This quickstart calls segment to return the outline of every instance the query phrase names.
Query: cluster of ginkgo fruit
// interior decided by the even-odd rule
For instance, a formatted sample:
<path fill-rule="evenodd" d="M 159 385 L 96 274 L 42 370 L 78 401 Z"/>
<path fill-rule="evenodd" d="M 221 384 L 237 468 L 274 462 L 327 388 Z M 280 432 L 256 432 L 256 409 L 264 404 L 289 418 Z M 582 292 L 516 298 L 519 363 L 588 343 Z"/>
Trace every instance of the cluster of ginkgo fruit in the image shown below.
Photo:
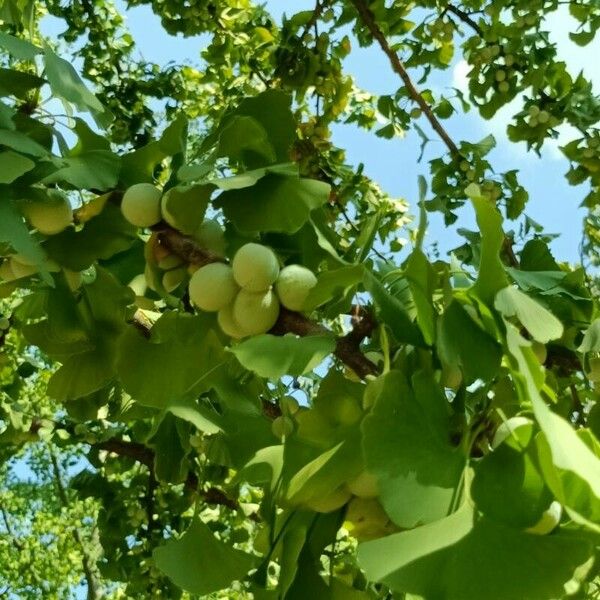
<path fill-rule="evenodd" d="M 294 311 L 302 311 L 309 294 L 318 281 L 312 271 L 300 265 L 293 264 L 281 268 L 277 255 L 268 247 L 255 242 L 247 243 L 237 250 L 230 265 L 225 258 L 226 243 L 223 230 L 217 221 L 207 219 L 202 222 L 197 231 L 192 234 L 199 246 L 210 251 L 213 256 L 223 258 L 197 268 L 193 265 L 185 265 L 182 259 L 153 244 L 147 246 L 153 256 L 147 256 L 148 264 L 155 264 L 162 274 L 161 285 L 166 292 L 172 292 L 191 274 L 188 287 L 190 300 L 194 306 L 203 311 L 216 312 L 219 325 L 226 335 L 238 339 L 267 332 L 277 321 L 281 306 Z M 169 193 L 163 195 L 154 185 L 141 183 L 130 187 L 123 196 L 121 207 L 122 213 L 129 222 L 139 227 L 151 227 L 164 219 L 171 226 L 178 229 L 177 215 L 170 214 L 165 201 Z M 146 283 L 153 289 L 157 289 L 156 272 L 148 265 L 145 275 Z"/>

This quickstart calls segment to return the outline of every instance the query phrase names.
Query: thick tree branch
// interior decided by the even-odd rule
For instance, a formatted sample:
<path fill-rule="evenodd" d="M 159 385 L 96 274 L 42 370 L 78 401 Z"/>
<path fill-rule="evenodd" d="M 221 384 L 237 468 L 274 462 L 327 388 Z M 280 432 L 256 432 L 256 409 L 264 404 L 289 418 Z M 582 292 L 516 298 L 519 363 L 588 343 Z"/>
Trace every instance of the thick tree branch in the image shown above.
<path fill-rule="evenodd" d="M 95 449 L 104 450 L 122 456 L 131 458 L 136 461 L 144 465 L 151 471 L 153 470 L 155 454 L 153 450 L 142 444 L 137 442 L 128 441 L 117 438 L 113 438 L 94 444 Z M 190 470 L 183 485 L 188 492 L 197 493 L 203 498 L 206 503 L 211 504 L 225 506 L 233 510 L 239 510 L 240 506 L 236 500 L 229 497 L 221 490 L 215 487 L 211 487 L 205 490 L 198 489 L 199 485 L 199 481 L 197 475 Z"/>
<path fill-rule="evenodd" d="M 409 95 L 417 104 L 430 123 L 432 127 L 438 134 L 453 155 L 459 155 L 459 149 L 439 121 L 428 104 L 413 83 L 403 63 L 396 52 L 392 49 L 382 31 L 377 23 L 373 14 L 367 5 L 364 0 L 351 0 L 359 15 L 361 20 L 370 32 L 388 58 L 393 70 L 399 75 L 403 82 Z"/>

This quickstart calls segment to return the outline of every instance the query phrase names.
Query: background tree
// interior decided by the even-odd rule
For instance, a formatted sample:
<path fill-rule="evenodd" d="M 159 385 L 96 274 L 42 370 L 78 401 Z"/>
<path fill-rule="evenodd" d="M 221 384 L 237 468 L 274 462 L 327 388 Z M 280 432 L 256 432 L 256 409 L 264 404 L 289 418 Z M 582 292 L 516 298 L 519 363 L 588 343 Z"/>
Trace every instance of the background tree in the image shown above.
<path fill-rule="evenodd" d="M 563 4 L 553 0 L 390 3 L 382 0 L 324 0 L 279 22 L 247 0 L 216 0 L 197 6 L 176 1 L 130 2 L 151 5 L 168 34 L 207 35 L 201 64 L 160 66 L 142 60 L 115 4 L 102 0 L 75 2 L 0 1 L 2 64 L 0 71 L 0 344 L 2 349 L 0 412 L 0 588 L 7 597 L 65 598 L 84 590 L 88 598 L 115 597 L 512 599 L 596 598 L 600 593 L 597 559 L 600 522 L 600 412 L 595 385 L 600 379 L 596 281 L 582 267 L 557 260 L 547 247 L 551 237 L 523 215 L 528 199 L 515 167 L 499 173 L 488 160 L 495 138 L 462 141 L 449 135 L 443 120 L 474 106 L 486 120 L 513 100 L 519 107 L 507 129 L 508 138 L 538 152 L 566 123 L 578 134 L 563 147 L 570 184 L 586 186 L 583 265 L 596 266 L 600 160 L 599 102 L 585 76 L 570 74 L 543 28 L 544 16 Z M 420 217 L 413 227 L 405 201 L 391 198 L 331 142 L 331 126 L 350 122 L 388 139 L 414 128 L 424 141 L 413 175 L 432 140 L 442 140 L 444 151 L 433 156 L 412 205 Z M 356 45 L 379 47 L 398 90 L 379 97 L 357 87 L 344 62 Z M 467 242 L 441 258 L 424 245 L 428 213 L 440 212 L 450 227 L 465 204 L 474 208 L 477 231 L 461 230 Z M 439 94 L 430 83 L 433 73 L 448 67 L 459 50 L 469 65 L 469 93 Z M 590 44 L 600 23 L 599 2 L 566 2 L 579 27 L 571 36 L 580 45 Z M 43 39 L 38 25 L 47 13 L 65 21 L 61 39 Z"/>

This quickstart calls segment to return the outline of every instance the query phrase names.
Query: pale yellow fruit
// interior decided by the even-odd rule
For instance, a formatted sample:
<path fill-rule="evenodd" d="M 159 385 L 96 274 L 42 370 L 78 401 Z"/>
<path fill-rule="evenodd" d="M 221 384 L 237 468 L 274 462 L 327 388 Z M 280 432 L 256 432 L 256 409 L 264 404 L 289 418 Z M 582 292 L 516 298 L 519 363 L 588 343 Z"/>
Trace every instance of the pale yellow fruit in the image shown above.
<path fill-rule="evenodd" d="M 20 262 L 13 257 L 10 261 L 12 273 L 14 274 L 14 278 L 17 279 L 25 278 L 37 273 L 37 268 L 31 265 L 27 265 Z"/>
<path fill-rule="evenodd" d="M 357 477 L 347 483 L 347 486 L 350 492 L 355 496 L 361 498 L 376 498 L 379 494 L 379 490 L 377 478 L 373 474 L 366 470 L 363 470 Z"/>
<path fill-rule="evenodd" d="M 0 266 L 0 280 L 5 281 L 11 281 L 15 279 L 15 275 L 12 270 L 11 261 L 6 259 Z"/>
<path fill-rule="evenodd" d="M 306 501 L 306 506 L 315 512 L 324 513 L 328 513 L 337 510 L 346 504 L 350 500 L 351 496 L 350 492 L 343 486 L 341 486 L 327 496 L 314 498 L 307 502 Z"/>
<path fill-rule="evenodd" d="M 562 507 L 560 503 L 554 500 L 542 515 L 539 521 L 532 526 L 526 529 L 527 532 L 538 535 L 546 535 L 552 532 L 560 522 L 562 514 Z"/>
<path fill-rule="evenodd" d="M 217 321 L 222 331 L 227 335 L 235 339 L 241 339 L 247 335 L 234 318 L 232 308 L 233 310 L 233 305 L 228 305 L 219 310 L 217 317 Z"/>
<path fill-rule="evenodd" d="M 284 396 L 280 401 L 280 407 L 283 413 L 293 415 L 299 411 L 300 407 L 298 401 L 294 398 L 290 396 Z"/>
<path fill-rule="evenodd" d="M 593 382 L 600 381 L 600 357 L 594 357 L 589 360 L 589 370 L 586 374 L 589 380 Z"/>
<path fill-rule="evenodd" d="M 200 309 L 205 311 L 212 312 L 217 311 L 232 303 L 239 289 L 234 279 L 232 270 L 230 266 L 222 263 L 211 263 L 197 270 L 192 276 L 189 283 L 189 293 L 192 303 Z"/>
<path fill-rule="evenodd" d="M 160 203 L 161 197 L 161 192 L 153 185 L 149 183 L 137 183 L 128 188 L 124 194 L 121 205 L 121 211 L 125 218 L 132 224 L 138 227 L 150 227 L 158 223 L 161 219 Z"/>
<path fill-rule="evenodd" d="M 276 280 L 279 274 L 279 267 L 277 258 L 272 250 L 265 246 L 254 243 L 248 243 L 241 247 L 235 254 L 232 265 L 234 277 L 239 286 L 250 292 L 259 292 L 268 290 Z"/>
<path fill-rule="evenodd" d="M 127 285 L 135 292 L 136 296 L 144 296 L 148 287 L 148 283 L 144 274 L 139 274 L 132 279 Z"/>
<path fill-rule="evenodd" d="M 395 527 L 379 502 L 375 499 L 359 498 L 357 497 L 352 499 L 348 505 L 346 516 L 347 528 L 356 539 L 360 541 L 364 541 L 378 538 L 393 532 Z"/>
<path fill-rule="evenodd" d="M 221 256 L 225 255 L 226 241 L 224 235 L 224 230 L 217 220 L 207 219 L 202 222 L 194 236 L 200 246 Z"/>
<path fill-rule="evenodd" d="M 173 269 L 169 271 L 165 272 L 162 278 L 162 284 L 164 289 L 169 293 L 175 290 L 185 279 L 187 275 L 187 269 L 184 267 L 180 267 L 182 268 Z"/>
<path fill-rule="evenodd" d="M 290 435 L 294 430 L 294 424 L 292 420 L 288 417 L 284 416 L 280 416 L 273 420 L 272 425 L 272 432 L 275 437 L 281 439 Z"/>
<path fill-rule="evenodd" d="M 533 421 L 526 417 L 520 416 L 516 416 L 508 419 L 499 425 L 496 431 L 491 445 L 494 449 L 496 448 L 505 441 L 515 435 L 520 442 L 521 436 L 516 434 L 517 430 L 523 427 L 530 427 L 533 425 Z M 526 441 L 526 437 L 525 439 L 522 441 Z"/>
<path fill-rule="evenodd" d="M 72 209 L 66 197 L 59 193 L 50 194 L 48 200 L 35 202 L 27 202 L 22 205 L 24 213 L 31 225 L 44 235 L 54 235 L 59 233 L 69 226 L 73 221 L 73 214 Z"/>
<path fill-rule="evenodd" d="M 317 283 L 317 278 L 310 270 L 300 265 L 289 265 L 282 269 L 275 284 L 275 288 L 281 303 L 284 307 L 294 311 L 299 311 L 303 310 L 306 300 L 310 292 Z"/>
<path fill-rule="evenodd" d="M 256 335 L 265 333 L 271 329 L 276 323 L 279 313 L 279 303 L 276 296 L 271 290 L 255 293 L 242 289 L 236 296 L 233 306 L 233 316 L 247 335 Z"/>
<path fill-rule="evenodd" d="M 547 350 L 545 345 L 536 341 L 532 341 L 531 348 L 534 353 L 540 364 L 544 364 L 547 358 Z"/>
<path fill-rule="evenodd" d="M 63 271 L 67 284 L 72 291 L 74 291 L 80 287 L 82 283 L 82 277 L 81 272 L 77 271 L 72 271 L 65 268 Z"/>

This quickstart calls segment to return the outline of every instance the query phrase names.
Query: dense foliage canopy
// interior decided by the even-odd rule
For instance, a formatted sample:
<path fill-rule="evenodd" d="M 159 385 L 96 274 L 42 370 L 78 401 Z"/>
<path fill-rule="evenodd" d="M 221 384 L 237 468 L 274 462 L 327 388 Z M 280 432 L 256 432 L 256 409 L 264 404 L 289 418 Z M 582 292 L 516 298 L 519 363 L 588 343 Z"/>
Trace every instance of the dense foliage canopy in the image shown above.
<path fill-rule="evenodd" d="M 570 38 L 582 47 L 591 43 L 600 25 L 600 0 L 317 0 L 314 7 L 276 19 L 252 0 L 128 0 L 129 7 L 147 4 L 162 21 L 166 35 L 200 36 L 203 46 L 199 63 L 159 65 L 141 59 L 123 16 L 112 0 L 0 0 L 0 597 L 66 599 L 84 590 L 88 598 L 172 598 L 510 600 L 600 597 L 599 543 L 600 525 L 600 309 L 595 271 L 600 255 L 600 100 L 583 74 L 570 74 L 543 26 L 545 17 L 564 4 L 579 25 Z M 491 120 L 508 103 L 517 107 L 506 132 L 510 141 L 539 152 L 564 124 L 577 134 L 561 148 L 573 195 L 563 199 L 567 215 L 582 201 L 588 212 L 583 225 L 582 265 L 567 264 L 549 250 L 550 236 L 525 215 L 529 195 L 519 181 L 518 164 L 502 173 L 488 160 L 495 138 L 462 141 L 449 136 L 443 121 L 470 109 Z M 428 160 L 428 176 L 419 176 L 420 198 L 392 199 L 331 141 L 331 128 L 344 122 L 390 139 L 414 129 L 423 141 L 421 152 L 401 173 L 416 180 Z M 395 93 L 379 96 L 358 87 L 346 66 L 354 48 L 373 45 L 385 55 Z M 439 212 L 450 227 L 471 206 L 478 229 L 459 229 L 466 242 L 443 257 L 426 246 L 428 214 Z M 441 94 L 429 81 L 460 54 L 469 65 L 468 90 Z M 39 25 L 53 16 L 64 30 L 57 39 L 44 38 Z"/>

